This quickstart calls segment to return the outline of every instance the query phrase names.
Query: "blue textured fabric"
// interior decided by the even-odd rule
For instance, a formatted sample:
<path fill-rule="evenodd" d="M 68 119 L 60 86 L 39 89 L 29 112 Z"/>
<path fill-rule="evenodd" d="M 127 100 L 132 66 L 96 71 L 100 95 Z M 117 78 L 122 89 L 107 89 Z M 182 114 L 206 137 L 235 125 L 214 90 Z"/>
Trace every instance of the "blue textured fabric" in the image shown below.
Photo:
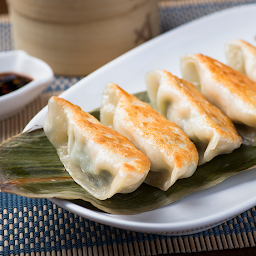
<path fill-rule="evenodd" d="M 166 4 L 163 8 L 160 8 L 160 15 L 162 28 L 162 32 L 165 32 L 171 29 L 179 26 L 193 20 L 211 13 L 222 10 L 232 7 L 251 3 L 255 3 L 255 0 L 237 0 L 229 1 L 231 0 L 223 1 L 207 1 L 195 3 L 195 2 L 187 0 L 188 1 L 181 0 L 179 4 L 177 0 L 176 3 L 170 5 Z"/>
<path fill-rule="evenodd" d="M 239 216 L 211 229 L 191 235 L 181 236 L 167 236 L 151 234 L 147 234 L 119 229 L 91 221 L 87 219 L 80 217 L 57 206 L 47 199 L 34 199 L 13 195 L 6 193 L 0 193 L 0 255 L 19 255 L 22 253 L 32 253 L 57 251 L 58 252 L 77 249 L 110 246 L 114 244 L 121 245 L 137 245 L 137 249 L 142 255 L 144 249 L 138 245 L 159 241 L 164 242 L 167 247 L 169 241 L 186 240 L 211 237 L 224 236 L 238 235 L 244 232 L 247 234 L 256 232 L 255 224 L 256 214 L 255 208 L 250 209 Z M 177 0 L 177 4 L 164 5 L 160 10 L 160 14 L 163 32 L 210 13 L 233 6 L 256 2 L 254 0 L 240 1 L 207 1 L 196 4 L 190 1 L 183 1 L 181 5 Z M 57 91 L 63 91 L 67 89 L 83 77 L 75 77 L 55 76 L 54 80 L 43 93 L 49 93 Z M 2 51 L 13 50 L 13 44 L 10 35 L 10 23 L 8 21 L 0 23 L 0 46 Z M 166 249 L 171 252 L 171 248 Z"/>
<path fill-rule="evenodd" d="M 224 230 L 220 230 L 220 226 L 217 226 L 212 229 L 197 233 L 192 235 L 178 236 L 167 236 L 151 234 L 147 234 L 139 232 L 131 232 L 101 224 L 78 216 L 55 205 L 50 201 L 46 199 L 33 199 L 6 193 L 0 193 L 0 215 L 3 215 L 0 219 L 0 237 L 4 237 L 0 241 L 0 245 L 3 249 L 0 253 L 0 255 L 5 255 L 36 252 L 46 252 L 77 249 L 81 249 L 85 246 L 90 249 L 94 246 L 99 247 L 104 245 L 123 244 L 134 244 L 135 241 L 145 243 L 146 241 L 154 243 L 157 239 L 165 241 L 169 238 L 172 240 L 183 239 L 193 237 L 193 238 L 203 236 L 203 237 L 218 236 L 222 234 L 227 235 L 233 233 L 237 235 L 243 232 L 253 232 L 255 229 L 255 222 L 253 217 L 249 218 L 247 212 L 242 213 L 241 216 L 236 218 L 237 222 L 235 225 L 233 218 L 226 223 L 221 225 Z M 249 210 L 252 216 L 256 216 L 256 210 Z M 244 218 L 248 219 L 250 223 L 245 223 Z M 8 247 L 4 244 L 8 241 Z M 234 226 L 231 230 L 230 224 Z M 254 224 L 252 228 L 250 222 Z M 242 223 L 244 227 L 240 227 Z"/>
<path fill-rule="evenodd" d="M 78 77 L 74 77 L 62 76 L 55 75 L 54 79 L 49 86 L 45 89 L 43 93 L 46 93 L 58 91 L 64 91 L 68 89 L 71 86 L 83 78 L 83 76 Z"/>
<path fill-rule="evenodd" d="M 14 48 L 12 38 L 11 40 L 11 35 L 10 31 L 11 27 L 9 22 L 7 21 L 5 22 L 0 23 L 0 41 L 1 51 L 5 51 L 12 50 Z"/>

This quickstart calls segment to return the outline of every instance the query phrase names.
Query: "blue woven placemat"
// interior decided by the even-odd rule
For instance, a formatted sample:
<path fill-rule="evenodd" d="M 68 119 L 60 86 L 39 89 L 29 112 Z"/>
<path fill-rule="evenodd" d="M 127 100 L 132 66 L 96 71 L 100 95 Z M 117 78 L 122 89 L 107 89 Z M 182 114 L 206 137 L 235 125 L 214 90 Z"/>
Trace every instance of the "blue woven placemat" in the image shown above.
<path fill-rule="evenodd" d="M 256 237 L 255 224 L 256 212 L 255 207 L 249 210 L 221 225 L 209 230 L 191 235 L 181 236 L 166 236 L 129 231 L 108 226 L 83 218 L 65 210 L 46 199 L 34 199 L 13 195 L 6 193 L 0 193 L 0 255 L 19 255 L 23 253 L 62 252 L 82 253 L 80 255 L 85 255 L 93 253 L 92 255 L 152 255 L 169 253 L 190 252 L 195 252 L 239 248 L 255 246 Z"/>
<path fill-rule="evenodd" d="M 256 243 L 256 232 L 255 228 L 256 216 L 256 211 L 254 207 L 234 218 L 212 229 L 191 235 L 181 236 L 165 236 L 128 231 L 94 222 L 76 215 L 61 208 L 46 199 L 33 199 L 0 192 L 0 255 L 100 255 L 121 255 L 152 255 L 183 252 L 184 253 L 228 249 L 248 247 L 253 247 Z M 161 21 L 163 32 L 206 14 L 230 7 L 255 2 L 251 0 L 242 1 L 234 0 L 178 0 L 159 0 Z M 55 76 L 54 80 L 40 97 L 15 116 L 7 120 L 0 121 L 0 139 L 3 140 L 21 131 L 29 120 L 44 106 L 51 95 L 58 95 L 83 77 L 76 77 Z M 10 23 L 7 15 L 0 16 L 0 50 L 4 51 L 13 49 L 10 33 Z"/>

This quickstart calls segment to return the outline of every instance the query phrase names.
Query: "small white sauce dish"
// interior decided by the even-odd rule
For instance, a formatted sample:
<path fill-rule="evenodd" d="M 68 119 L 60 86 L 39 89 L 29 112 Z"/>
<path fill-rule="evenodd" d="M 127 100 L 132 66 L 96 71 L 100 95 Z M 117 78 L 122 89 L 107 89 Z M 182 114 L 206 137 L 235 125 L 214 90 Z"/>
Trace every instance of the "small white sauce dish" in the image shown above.
<path fill-rule="evenodd" d="M 12 50 L 14 51 L 0 52 L 0 74 L 5 73 L 15 73 L 21 75 L 27 76 L 33 79 L 33 80 L 20 88 L 12 92 L 0 96 L 0 119 L 6 118 L 20 111 L 23 107 L 29 103 L 41 93 L 52 80 L 54 75 L 52 70 L 50 66 L 43 61 L 37 58 L 33 57 L 29 55 L 25 52 L 21 50 Z"/>

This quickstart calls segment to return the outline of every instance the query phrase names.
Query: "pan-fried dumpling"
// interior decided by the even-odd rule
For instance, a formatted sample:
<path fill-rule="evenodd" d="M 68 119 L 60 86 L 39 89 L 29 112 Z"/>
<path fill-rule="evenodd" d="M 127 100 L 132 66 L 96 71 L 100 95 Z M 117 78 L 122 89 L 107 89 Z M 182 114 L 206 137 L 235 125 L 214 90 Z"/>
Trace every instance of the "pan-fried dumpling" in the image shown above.
<path fill-rule="evenodd" d="M 216 106 L 234 122 L 238 132 L 242 136 L 244 144 L 251 145 L 256 145 L 256 83 L 241 73 L 209 57 L 199 54 L 187 55 L 181 58 L 181 67 L 183 78 L 188 81 L 193 83 L 196 87 L 210 102 Z"/>
<path fill-rule="evenodd" d="M 227 60 L 227 64 L 234 69 L 239 71 L 243 74 L 247 76 L 251 79 L 256 82 L 256 48 L 250 44 L 242 40 L 232 40 L 226 44 L 225 51 Z"/>
<path fill-rule="evenodd" d="M 146 83 L 149 97 L 155 109 L 165 116 L 168 120 L 176 123 L 190 138 L 196 145 L 199 153 L 199 165 L 209 161 L 219 154 L 229 153 L 240 146 L 242 141 L 230 119 L 223 114 L 218 108 L 209 103 L 203 95 L 195 89 L 195 87 L 190 83 L 182 79 L 180 79 L 168 72 L 163 70 L 152 70 L 146 74 Z"/>
<path fill-rule="evenodd" d="M 148 184 L 166 191 L 177 179 L 189 177 L 196 171 L 198 160 L 198 153 L 195 146 L 190 140 L 188 136 L 175 124 L 169 121 L 163 116 L 152 108 L 147 104 L 139 100 L 134 96 L 130 95 L 115 84 L 109 83 L 106 87 L 103 96 L 100 117 L 102 124 L 109 126 L 128 138 L 137 148 L 147 155 L 151 163 L 151 169 L 145 181 Z"/>
<path fill-rule="evenodd" d="M 66 169 L 74 180 L 81 186 L 95 197 L 102 200 L 112 197 L 116 193 L 128 193 L 133 191 L 139 187 L 146 177 L 150 167 L 150 163 L 147 157 L 134 146 L 128 139 L 109 128 L 104 126 L 95 118 L 91 115 L 81 110 L 82 109 L 61 98 L 53 97 L 49 100 L 48 111 L 44 124 L 44 130 L 50 142 L 54 145 L 60 158 Z"/>

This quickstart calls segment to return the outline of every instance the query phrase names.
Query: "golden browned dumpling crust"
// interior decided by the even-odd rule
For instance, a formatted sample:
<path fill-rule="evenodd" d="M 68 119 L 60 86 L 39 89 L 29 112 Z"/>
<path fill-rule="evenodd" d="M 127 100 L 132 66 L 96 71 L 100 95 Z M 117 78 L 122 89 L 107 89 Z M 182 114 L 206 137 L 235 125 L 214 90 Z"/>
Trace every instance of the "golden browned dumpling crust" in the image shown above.
<path fill-rule="evenodd" d="M 188 81 L 193 83 L 196 87 L 210 102 L 216 106 L 236 124 L 238 124 L 237 128 L 239 133 L 243 139 L 243 143 L 250 145 L 256 145 L 256 83 L 238 71 L 231 68 L 216 60 L 201 54 L 197 54 L 193 55 L 187 55 L 182 57 L 181 62 L 181 66 L 183 78 Z M 249 131 L 246 127 L 250 127 Z"/>
<path fill-rule="evenodd" d="M 109 83 L 105 89 L 103 96 L 101 111 L 101 122 L 106 125 L 110 126 L 128 138 L 138 148 L 147 155 L 151 163 L 151 170 L 148 175 L 145 182 L 150 185 L 158 187 L 163 190 L 167 190 L 177 179 L 191 176 L 194 172 L 197 166 L 198 158 L 198 153 L 195 146 L 190 140 L 188 136 L 174 123 L 169 121 L 163 116 L 147 104 L 139 100 L 135 97 L 129 94 L 115 84 Z"/>
<path fill-rule="evenodd" d="M 136 168 L 126 163 L 124 164 L 126 171 L 130 171 L 140 173 L 144 173 L 145 169 L 149 169 L 150 165 L 148 158 L 140 151 L 124 136 L 120 134 L 116 131 L 108 127 L 103 125 L 93 116 L 88 113 L 83 111 L 80 107 L 69 102 L 59 97 L 53 96 L 53 100 L 60 103 L 63 107 L 68 108 L 70 112 L 73 117 L 73 121 L 78 128 L 80 132 L 84 134 L 88 134 L 89 139 L 93 141 L 100 146 L 112 151 L 115 154 L 129 158 L 134 158 L 134 162 L 138 168 Z"/>
<path fill-rule="evenodd" d="M 66 169 L 75 181 L 95 197 L 102 200 L 112 197 L 115 193 L 128 193 L 133 191 L 138 188 L 145 179 L 150 169 L 150 160 L 140 151 L 124 136 L 108 127 L 104 126 L 93 116 L 81 110 L 81 108 L 61 98 L 53 97 L 49 100 L 48 107 L 48 111 L 44 125 L 44 130 L 51 143 L 54 145 L 60 158 Z"/>
<path fill-rule="evenodd" d="M 197 54 L 196 56 L 199 61 L 211 72 L 212 77 L 216 82 L 221 83 L 224 87 L 228 89 L 231 94 L 236 95 L 247 104 L 251 104 L 252 106 L 256 106 L 256 83 L 244 75 L 237 71 L 227 66 L 220 62 L 209 57 L 205 56 L 201 54 Z"/>
<path fill-rule="evenodd" d="M 199 165 L 208 161 L 219 154 L 232 152 L 234 149 L 239 147 L 242 141 L 235 128 L 231 120 L 226 116 L 216 107 L 207 101 L 205 97 L 190 83 L 171 74 L 171 73 L 164 70 L 152 70 L 146 74 L 146 81 L 149 97 L 153 104 L 154 108 L 167 117 L 167 119 L 177 124 L 191 139 L 196 145 L 199 152 Z"/>

